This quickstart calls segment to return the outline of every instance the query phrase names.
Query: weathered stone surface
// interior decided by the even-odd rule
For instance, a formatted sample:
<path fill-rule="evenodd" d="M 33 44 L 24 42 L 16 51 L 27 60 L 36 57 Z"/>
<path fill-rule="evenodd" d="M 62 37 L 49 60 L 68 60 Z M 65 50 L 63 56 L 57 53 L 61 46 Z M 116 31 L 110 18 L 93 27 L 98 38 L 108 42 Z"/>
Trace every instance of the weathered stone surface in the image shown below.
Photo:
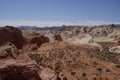
<path fill-rule="evenodd" d="M 18 50 L 15 46 L 15 45 L 9 42 L 8 42 L 4 43 L 4 44 L 0 46 L 0 59 L 10 58 L 15 59 L 16 59 L 20 52 Z"/>
<path fill-rule="evenodd" d="M 15 60 L 12 59 L 8 60 L 1 60 L 0 63 L 1 67 L 0 65 L 0 80 L 43 80 L 39 77 L 38 73 L 39 69 L 40 69 L 34 61 L 24 62 L 26 61 L 20 60 Z"/>
<path fill-rule="evenodd" d="M 53 36 L 53 39 L 57 41 L 63 41 L 61 36 L 60 33 L 56 32 Z"/>
<path fill-rule="evenodd" d="M 10 42 L 14 44 L 16 47 L 20 49 L 21 48 L 22 48 L 24 41 L 22 34 L 22 32 L 18 29 L 11 26 L 7 26 L 3 27 L 0 27 L 0 45 L 1 45 L 6 42 Z"/>
<path fill-rule="evenodd" d="M 117 46 L 109 48 L 110 53 L 111 52 L 120 54 L 120 46 Z"/>
<path fill-rule="evenodd" d="M 26 37 L 25 41 L 25 45 L 36 44 L 37 46 L 41 46 L 44 42 L 45 43 L 49 42 L 49 38 L 48 38 L 43 35 L 36 34 L 38 35 L 33 35 Z"/>
<path fill-rule="evenodd" d="M 42 80 L 57 80 L 57 75 L 52 69 L 48 68 L 43 68 L 40 73 L 40 78 L 41 76 Z"/>

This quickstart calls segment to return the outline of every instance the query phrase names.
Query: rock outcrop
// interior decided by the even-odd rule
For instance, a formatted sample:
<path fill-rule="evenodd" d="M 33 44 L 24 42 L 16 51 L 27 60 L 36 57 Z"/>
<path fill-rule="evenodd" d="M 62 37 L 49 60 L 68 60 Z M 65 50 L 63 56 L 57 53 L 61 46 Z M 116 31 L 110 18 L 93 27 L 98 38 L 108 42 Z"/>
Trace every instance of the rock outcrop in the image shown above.
<path fill-rule="evenodd" d="M 79 37 L 78 37 L 71 38 L 71 40 L 67 42 L 70 42 L 80 44 L 85 44 L 96 47 L 101 51 L 103 50 L 102 46 L 99 44 L 95 42 L 94 41 L 92 36 L 88 34 L 83 34 L 85 35 L 81 37 L 81 35 L 79 40 Z"/>
<path fill-rule="evenodd" d="M 63 41 L 63 40 L 60 33 L 56 32 L 55 34 L 54 32 L 53 39 L 54 40 L 59 41 Z"/>
<path fill-rule="evenodd" d="M 4 44 L 0 46 L 0 59 L 10 58 L 15 59 L 16 59 L 20 52 L 18 50 L 15 46 L 15 45 L 9 42 L 8 42 L 4 43 Z"/>
<path fill-rule="evenodd" d="M 31 35 L 25 38 L 25 45 L 28 45 L 35 44 L 39 47 L 40 46 L 44 43 L 45 43 L 49 42 L 49 38 L 48 38 L 43 35 L 35 34 L 37 35 Z"/>
<path fill-rule="evenodd" d="M 120 54 L 120 46 L 116 46 L 114 47 L 110 47 L 109 50 L 111 52 Z"/>
<path fill-rule="evenodd" d="M 0 63 L 0 80 L 42 80 L 39 76 L 38 71 L 40 70 L 36 63 L 33 61 L 26 62 L 22 60 L 19 60 L 11 59 L 9 60 L 1 60 Z"/>
<path fill-rule="evenodd" d="M 21 49 L 23 47 L 24 41 L 22 34 L 22 32 L 18 29 L 11 26 L 4 26 L 6 27 L 1 27 L 0 30 L 0 45 L 1 45 L 6 42 L 10 42 L 14 44 L 18 49 Z"/>
<path fill-rule="evenodd" d="M 112 33 L 113 31 L 114 25 L 104 25 L 100 26 L 97 26 L 89 28 L 89 29 L 88 33 L 94 37 L 105 37 Z"/>

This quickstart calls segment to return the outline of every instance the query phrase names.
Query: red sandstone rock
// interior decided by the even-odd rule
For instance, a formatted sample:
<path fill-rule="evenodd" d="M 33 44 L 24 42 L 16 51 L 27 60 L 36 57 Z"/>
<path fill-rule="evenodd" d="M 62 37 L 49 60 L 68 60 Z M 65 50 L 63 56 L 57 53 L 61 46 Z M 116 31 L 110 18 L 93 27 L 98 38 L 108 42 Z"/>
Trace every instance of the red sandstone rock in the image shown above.
<path fill-rule="evenodd" d="M 21 48 L 22 48 L 24 41 L 22 36 L 22 32 L 18 29 L 11 26 L 4 26 L 6 27 L 1 27 L 0 30 L 0 45 L 1 45 L 5 42 L 9 42 L 13 43 L 16 47 L 20 49 Z"/>
<path fill-rule="evenodd" d="M 43 35 L 34 35 L 26 37 L 25 42 L 26 40 L 25 44 L 26 43 L 25 45 L 36 44 L 37 46 L 41 46 L 41 44 L 49 42 L 49 38 L 48 38 Z"/>
<path fill-rule="evenodd" d="M 19 56 L 19 51 L 18 50 L 15 46 L 15 45 L 9 42 L 5 43 L 4 44 L 0 46 L 0 59 L 4 59 L 10 57 L 8 58 L 13 58 L 13 59 L 17 58 L 18 54 Z"/>
<path fill-rule="evenodd" d="M 38 49 L 38 46 L 35 44 L 29 44 L 23 47 L 25 49 L 23 50 L 30 51 L 34 51 Z"/>
<path fill-rule="evenodd" d="M 0 63 L 1 67 L 0 65 L 0 80 L 42 80 L 39 76 L 38 74 L 39 68 L 35 62 L 33 61 L 26 62 L 22 60 L 15 60 L 11 59 L 9 60 L 1 60 Z"/>

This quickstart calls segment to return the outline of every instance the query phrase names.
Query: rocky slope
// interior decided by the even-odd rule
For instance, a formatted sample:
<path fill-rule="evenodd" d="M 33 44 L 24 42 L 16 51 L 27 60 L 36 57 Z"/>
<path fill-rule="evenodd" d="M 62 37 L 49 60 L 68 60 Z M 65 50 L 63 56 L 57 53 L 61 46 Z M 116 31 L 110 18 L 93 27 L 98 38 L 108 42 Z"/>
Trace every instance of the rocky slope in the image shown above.
<path fill-rule="evenodd" d="M 49 42 L 49 39 L 46 37 L 38 35 L 32 37 L 28 39 L 29 38 L 25 39 L 22 35 L 22 34 L 20 30 L 11 26 L 8 26 L 0 28 L 0 36 L 1 34 L 0 43 L 1 41 L 0 50 L 0 80 L 51 80 L 49 79 L 53 80 L 57 80 L 57 75 L 53 70 L 49 68 L 44 68 L 40 66 L 38 66 L 38 65 L 35 61 L 31 60 L 31 59 L 26 52 L 24 47 L 27 45 L 31 45 L 32 46 L 34 44 L 38 46 L 39 46 L 44 43 L 47 42 Z M 27 43 L 25 42 L 28 41 Z M 45 70 L 47 69 L 47 71 Z M 20 43 L 22 44 L 19 44 Z"/>
<path fill-rule="evenodd" d="M 0 80 L 119 80 L 120 78 L 120 55 L 114 52 L 110 52 L 109 49 L 111 47 L 119 46 L 119 40 L 118 43 L 112 42 L 100 42 L 98 43 L 94 42 L 93 37 L 97 37 L 106 36 L 114 32 L 114 25 L 106 25 L 106 26 L 87 28 L 89 27 L 68 27 L 64 26 L 63 25 L 64 29 L 58 28 L 58 32 L 57 30 L 52 30 L 47 31 L 45 30 L 41 31 L 41 30 L 30 33 L 23 37 L 20 30 L 10 26 L 4 27 L 0 29 L 0 35 L 2 35 L 0 39 L 2 41 L 3 41 L 0 46 Z M 21 35 L 22 43 L 21 47 L 17 47 L 20 45 L 15 43 L 19 38 Z M 93 46 L 96 44 L 98 44 L 102 47 L 101 51 L 99 46 Z M 9 35 L 8 39 L 7 36 L 3 37 L 4 33 Z M 69 39 L 73 40 L 69 42 L 68 41 Z M 17 33 L 18 31 L 20 34 L 19 36 Z M 91 32 L 95 32 L 96 33 L 91 33 Z M 102 34 L 105 32 L 105 35 Z M 94 36 L 90 36 L 90 34 L 92 35 Z M 91 44 L 95 44 L 93 45 L 89 45 Z"/>
<path fill-rule="evenodd" d="M 38 64 L 43 66 L 45 67 L 49 67 L 56 71 L 61 79 L 62 80 L 107 80 L 113 80 L 120 79 L 120 71 L 119 67 L 118 67 L 120 63 L 118 59 L 120 58 L 120 56 L 115 58 L 112 62 L 111 58 L 112 60 L 112 56 L 109 56 L 110 54 L 118 56 L 116 54 L 110 53 L 104 53 L 104 51 L 102 52 L 99 51 L 98 48 L 87 45 L 79 44 L 72 44 L 64 42 L 51 42 L 53 43 L 48 43 L 41 46 L 38 50 L 39 51 L 34 52 L 30 52 L 30 55 L 32 59 L 36 60 Z M 117 62 L 119 63 L 116 63 Z"/>

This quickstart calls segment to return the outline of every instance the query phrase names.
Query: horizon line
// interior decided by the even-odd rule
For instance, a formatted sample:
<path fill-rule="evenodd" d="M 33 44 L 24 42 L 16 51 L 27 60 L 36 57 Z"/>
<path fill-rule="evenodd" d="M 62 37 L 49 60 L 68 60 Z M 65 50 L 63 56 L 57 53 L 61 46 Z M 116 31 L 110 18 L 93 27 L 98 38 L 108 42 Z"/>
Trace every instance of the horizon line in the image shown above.
<path fill-rule="evenodd" d="M 98 21 L 91 20 L 83 21 L 70 22 L 60 21 L 21 21 L 23 20 L 19 21 L 17 21 L 13 20 L 15 21 L 4 20 L 0 20 L 0 27 L 8 25 L 17 27 L 22 26 L 30 26 L 45 27 L 50 27 L 57 26 L 55 27 L 60 26 L 64 26 L 62 25 L 69 26 L 98 26 L 103 25 L 116 24 L 120 24 L 120 22 L 112 22 Z"/>

